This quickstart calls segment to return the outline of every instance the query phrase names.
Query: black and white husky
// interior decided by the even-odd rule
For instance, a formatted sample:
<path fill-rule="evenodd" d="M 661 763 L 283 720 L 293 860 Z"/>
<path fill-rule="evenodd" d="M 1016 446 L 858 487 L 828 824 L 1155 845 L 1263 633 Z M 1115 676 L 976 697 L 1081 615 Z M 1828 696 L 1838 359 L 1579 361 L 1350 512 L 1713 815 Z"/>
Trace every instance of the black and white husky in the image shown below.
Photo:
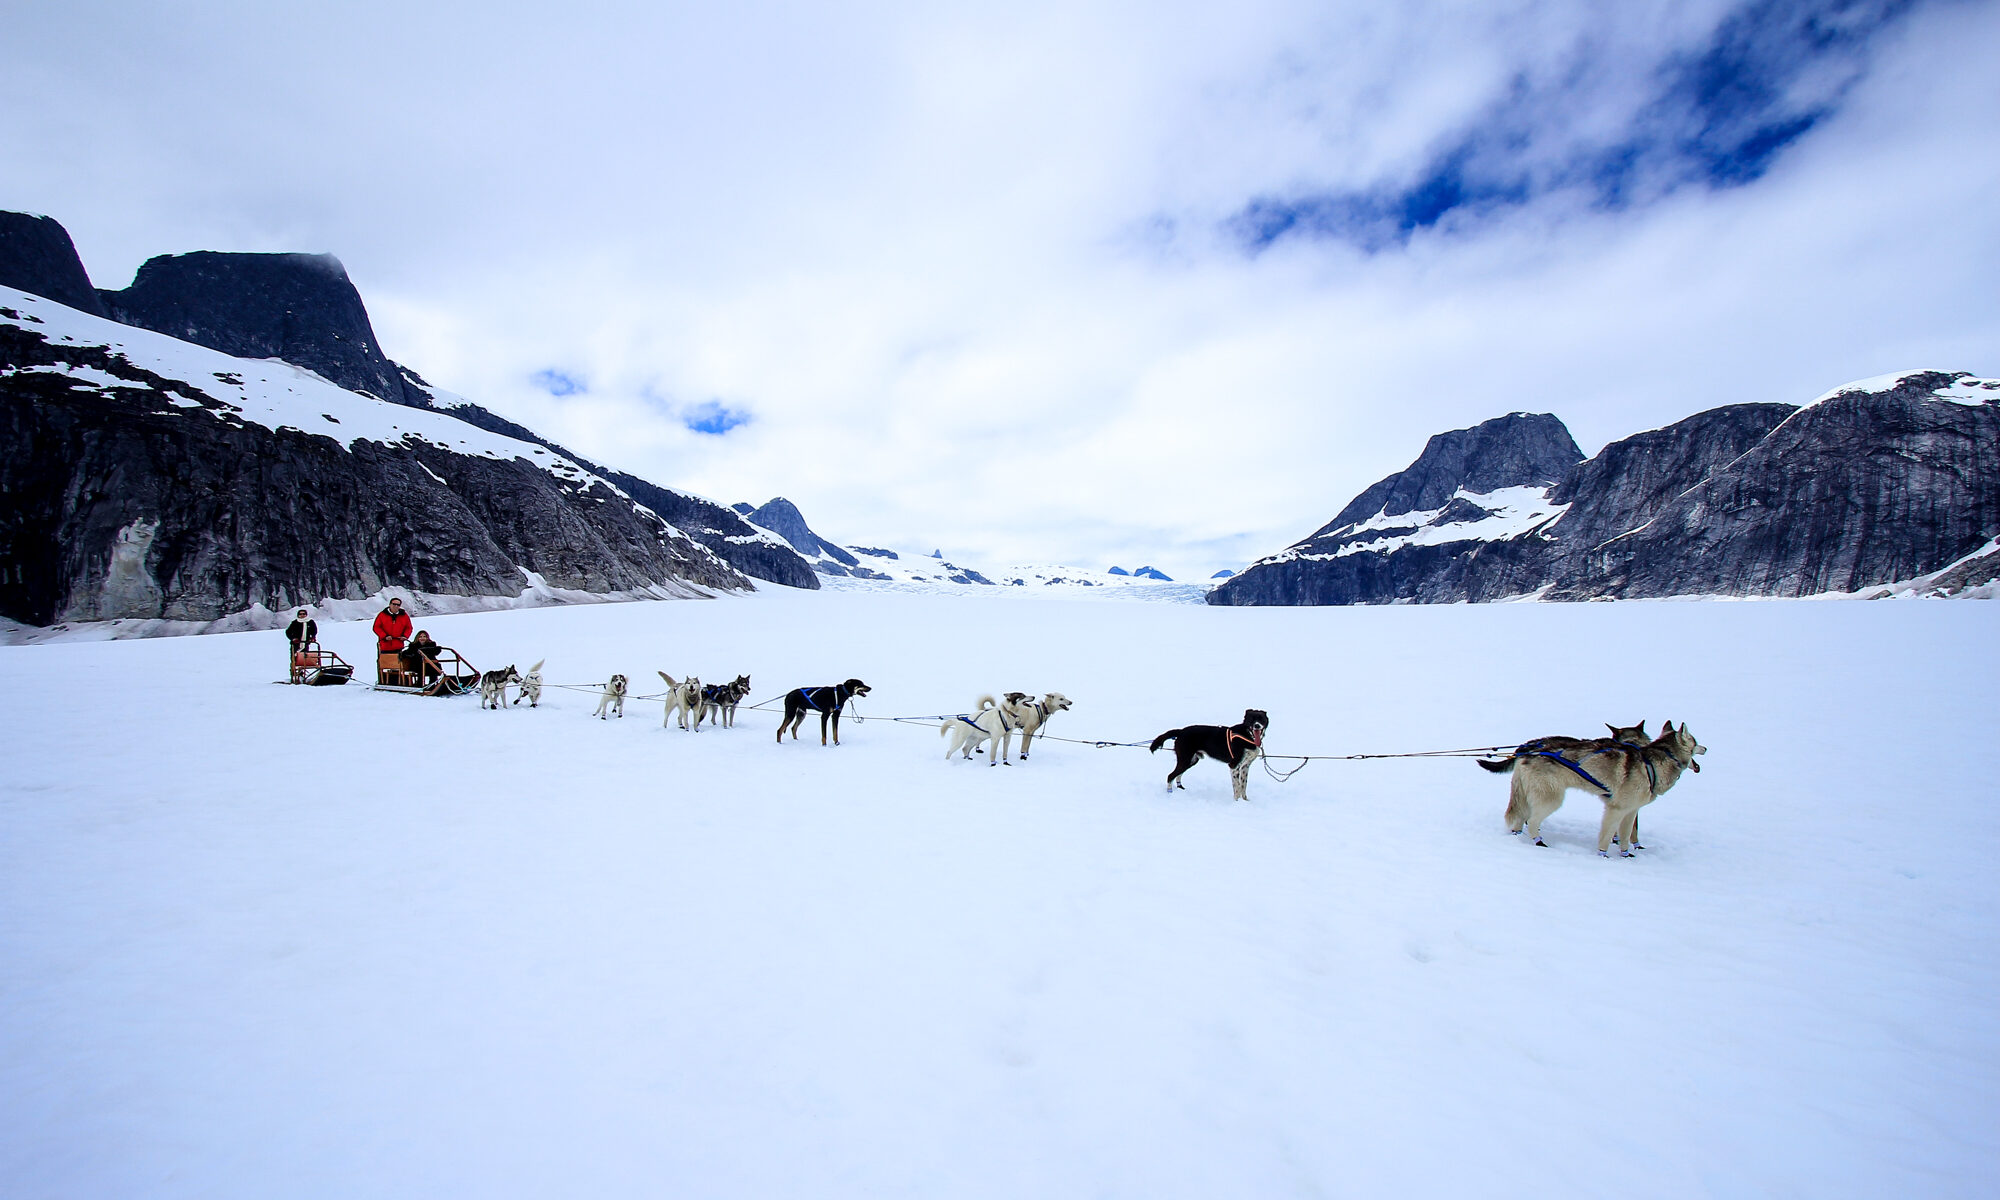
<path fill-rule="evenodd" d="M 509 685 L 522 682 L 522 678 L 514 666 L 510 665 L 505 669 L 486 671 L 480 676 L 479 685 L 482 709 L 491 708 L 496 711 L 506 703 L 506 690 Z"/>
<path fill-rule="evenodd" d="M 841 710 L 850 698 L 868 695 L 871 688 L 858 678 L 851 678 L 838 685 L 796 688 L 786 694 L 784 713 L 777 731 L 777 740 L 781 743 L 786 732 L 790 730 L 795 740 L 807 713 L 819 712 L 823 745 L 827 745 L 828 719 L 832 724 L 832 745 L 839 745 L 838 730 Z"/>
<path fill-rule="evenodd" d="M 1236 800 L 1247 800 L 1247 779 L 1250 766 L 1261 756 L 1261 741 L 1269 722 L 1268 714 L 1262 710 L 1249 709 L 1245 712 L 1243 721 L 1233 726 L 1196 725 L 1167 731 L 1154 739 L 1148 750 L 1156 753 L 1169 739 L 1174 742 L 1176 766 L 1166 779 L 1169 790 L 1185 786 L 1178 783 L 1181 776 L 1205 755 L 1227 764 L 1231 771 L 1233 795 Z"/>
<path fill-rule="evenodd" d="M 541 669 L 546 660 L 542 660 L 535 663 L 528 673 L 520 677 L 521 694 L 514 699 L 513 703 L 518 704 L 524 699 L 528 700 L 532 708 L 538 708 L 543 683 Z"/>
<path fill-rule="evenodd" d="M 622 719 L 624 701 L 628 691 L 628 678 L 621 674 L 613 674 L 606 684 L 594 715 L 601 719 L 605 718 L 608 711 L 615 711 L 616 715 Z"/>
<path fill-rule="evenodd" d="M 741 700 L 747 697 L 751 691 L 749 675 L 739 675 L 731 683 L 706 685 L 702 689 L 703 715 L 711 719 L 713 723 L 726 728 L 733 727 L 736 712 Z"/>

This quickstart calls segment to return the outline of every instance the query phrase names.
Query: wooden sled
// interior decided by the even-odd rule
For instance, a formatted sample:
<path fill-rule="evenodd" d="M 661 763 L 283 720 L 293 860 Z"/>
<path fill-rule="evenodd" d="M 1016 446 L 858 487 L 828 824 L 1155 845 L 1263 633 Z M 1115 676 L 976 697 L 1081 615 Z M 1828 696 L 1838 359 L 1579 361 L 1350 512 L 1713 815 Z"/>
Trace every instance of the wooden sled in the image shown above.
<path fill-rule="evenodd" d="M 374 689 L 416 695 L 450 696 L 478 690 L 479 672 L 454 650 L 442 647 L 435 659 L 424 655 L 421 671 L 413 671 L 406 668 L 399 652 L 378 652 L 378 672 Z"/>
<path fill-rule="evenodd" d="M 289 682 L 314 686 L 345 685 L 353 677 L 353 667 L 345 662 L 337 653 L 320 648 L 316 642 L 308 642 L 292 658 Z"/>

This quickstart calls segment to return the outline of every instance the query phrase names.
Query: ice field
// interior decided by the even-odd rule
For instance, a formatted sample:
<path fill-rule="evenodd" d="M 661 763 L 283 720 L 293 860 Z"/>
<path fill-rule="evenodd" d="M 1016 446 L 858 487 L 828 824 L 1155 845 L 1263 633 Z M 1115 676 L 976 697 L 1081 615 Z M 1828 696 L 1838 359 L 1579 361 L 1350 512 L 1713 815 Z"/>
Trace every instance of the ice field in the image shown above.
<path fill-rule="evenodd" d="M 2000 798 L 1992 752 L 2000 609 L 1986 602 L 1713 602 L 1245 610 L 988 591 L 771 590 L 749 597 L 423 617 L 416 623 L 484 668 L 544 659 L 551 683 L 752 674 L 751 705 L 856 675 L 874 687 L 837 749 L 773 740 L 776 712 L 744 710 L 734 730 L 664 728 L 656 701 L 595 721 L 595 695 L 551 689 L 538 711 L 342 688 L 285 687 L 278 632 L 0 647 L 0 1129 L 0 1193 L 12 1197 L 492 1197 L 1991 1196 L 2000 1185 Z M 1502 831 L 1507 782 L 1462 759 L 1316 762 L 1283 785 L 1256 771 L 1243 805 L 1211 762 L 1168 795 L 1169 754 L 1046 741 L 1025 764 L 945 761 L 937 729 L 883 718 L 956 712 L 998 690 L 1062 691 L 1075 702 L 1049 734 L 1119 742 L 1267 708 L 1272 754 L 1381 753 L 1481 746 L 1638 721 L 1687 720 L 1709 754 L 1641 817 L 1645 850 L 1632 862 L 1594 854 L 1599 804 L 1574 791 L 1536 849 Z M 373 643 L 364 623 L 322 623 L 322 642 L 367 671 Z"/>

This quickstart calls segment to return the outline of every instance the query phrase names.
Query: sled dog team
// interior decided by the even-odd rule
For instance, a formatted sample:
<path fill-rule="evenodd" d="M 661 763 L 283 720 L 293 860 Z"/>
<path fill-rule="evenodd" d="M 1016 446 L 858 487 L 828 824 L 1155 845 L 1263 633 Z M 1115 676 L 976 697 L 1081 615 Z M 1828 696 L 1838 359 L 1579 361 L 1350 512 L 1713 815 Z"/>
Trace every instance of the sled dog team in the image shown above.
<path fill-rule="evenodd" d="M 1519 745 L 1505 759 L 1478 761 L 1487 771 L 1512 775 L 1505 819 L 1509 832 L 1546 847 L 1539 830 L 1572 788 L 1598 796 L 1604 805 L 1597 850 L 1604 857 L 1615 842 L 1622 857 L 1635 857 L 1638 810 L 1672 788 L 1686 771 L 1701 771 L 1697 756 L 1707 752 L 1684 724 L 1665 723 L 1659 736 L 1649 739 L 1643 721 L 1631 727 L 1607 726 L 1609 738 L 1542 737 Z M 1022 691 L 980 695 L 972 712 L 946 717 L 938 728 L 948 744 L 944 757 L 969 759 L 983 745 L 990 765 L 1011 765 L 1013 735 L 1021 735 L 1020 760 L 1026 762 L 1034 736 L 1073 703 L 1059 691 L 1037 699 Z M 1168 789 L 1184 788 L 1179 779 L 1205 756 L 1229 767 L 1234 800 L 1246 800 L 1249 769 L 1260 758 L 1269 715 L 1251 708 L 1232 726 L 1192 725 L 1163 732 L 1149 744 L 1151 753 L 1172 742 L 1176 763 L 1166 780 Z M 705 720 L 725 728 L 733 727 L 738 707 L 751 691 L 749 674 L 725 684 L 705 685 L 693 676 L 678 680 L 661 670 L 666 687 L 663 726 L 678 718 L 681 729 L 698 731 Z M 795 741 L 808 713 L 818 713 L 822 745 L 838 745 L 840 716 L 850 700 L 872 691 L 862 680 L 851 678 L 838 685 L 796 688 L 786 694 L 776 738 L 781 744 L 788 730 Z M 532 708 L 540 706 L 542 661 L 523 675 L 513 666 L 482 674 L 479 684 L 483 709 L 506 706 L 508 686 L 517 685 Z M 622 716 L 630 680 L 613 674 L 602 690 L 594 717 Z"/>

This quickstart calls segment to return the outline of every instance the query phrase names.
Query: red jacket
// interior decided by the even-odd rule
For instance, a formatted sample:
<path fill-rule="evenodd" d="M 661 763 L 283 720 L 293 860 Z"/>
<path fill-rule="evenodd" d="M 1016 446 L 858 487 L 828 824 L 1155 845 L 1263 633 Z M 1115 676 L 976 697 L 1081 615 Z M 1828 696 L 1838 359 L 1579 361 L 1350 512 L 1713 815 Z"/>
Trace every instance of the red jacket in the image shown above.
<path fill-rule="evenodd" d="M 396 652 L 403 648 L 413 629 L 412 620 L 406 612 L 395 612 L 385 609 L 374 621 L 373 630 L 378 638 L 378 650 L 382 652 Z"/>

